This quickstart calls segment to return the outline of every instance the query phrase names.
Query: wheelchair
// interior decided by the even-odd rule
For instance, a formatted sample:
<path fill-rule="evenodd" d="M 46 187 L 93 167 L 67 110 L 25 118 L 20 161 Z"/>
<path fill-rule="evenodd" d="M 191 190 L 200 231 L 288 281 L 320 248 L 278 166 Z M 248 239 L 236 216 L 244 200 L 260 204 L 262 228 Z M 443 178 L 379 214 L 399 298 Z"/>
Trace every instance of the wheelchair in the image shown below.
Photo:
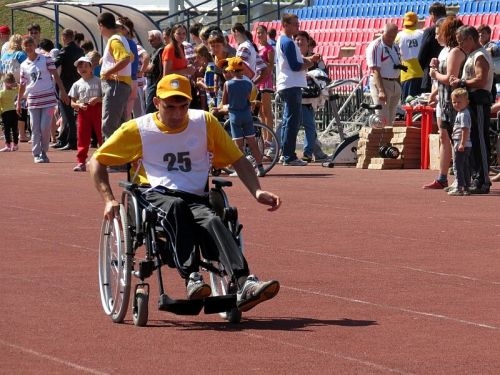
<path fill-rule="evenodd" d="M 200 300 L 172 299 L 166 292 L 163 285 L 162 266 L 175 267 L 173 260 L 173 251 L 168 240 L 168 235 L 161 224 L 162 214 L 143 197 L 144 188 L 134 183 L 123 181 L 118 184 L 123 188 L 120 207 L 120 217 L 112 220 L 105 218 L 101 227 L 98 270 L 101 301 L 105 313 L 116 323 L 122 323 L 128 311 L 130 297 L 132 297 L 132 319 L 135 326 L 145 326 L 148 322 L 150 286 L 146 281 L 155 271 L 158 279 L 159 293 L 158 307 L 160 311 L 166 311 L 179 315 L 198 315 L 203 308 L 205 314 L 219 313 L 222 318 L 232 323 L 240 323 L 242 313 L 236 308 L 236 293 L 237 287 L 220 262 L 202 258 L 200 246 L 196 246 L 200 268 L 208 272 L 213 295 Z M 237 209 L 229 205 L 227 196 L 223 188 L 232 186 L 232 182 L 218 178 L 212 178 L 213 187 L 208 192 L 210 206 L 222 220 L 231 233 L 238 246 L 242 249 L 242 226 L 238 221 Z M 132 279 L 138 279 L 134 287 Z M 140 247 L 145 250 L 139 252 Z"/>

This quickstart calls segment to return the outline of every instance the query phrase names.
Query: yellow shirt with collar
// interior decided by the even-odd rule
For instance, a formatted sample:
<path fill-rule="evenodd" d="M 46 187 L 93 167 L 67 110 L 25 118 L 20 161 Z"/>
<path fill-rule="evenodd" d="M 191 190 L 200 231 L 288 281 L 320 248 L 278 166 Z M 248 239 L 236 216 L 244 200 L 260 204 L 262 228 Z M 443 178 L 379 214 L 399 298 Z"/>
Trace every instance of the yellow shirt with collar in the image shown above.
<path fill-rule="evenodd" d="M 113 166 L 124 165 L 130 163 L 134 164 L 142 158 L 142 145 L 141 138 L 136 121 L 134 119 L 125 123 L 118 129 L 113 134 L 92 156 L 102 164 L 108 166 Z M 229 135 L 217 119 L 211 114 L 205 111 L 205 121 L 207 128 L 207 143 L 208 151 L 213 154 L 212 165 L 216 168 L 222 168 L 234 163 L 244 155 L 234 143 Z M 160 130 L 165 133 L 180 133 L 187 127 L 188 123 L 187 116 L 180 128 L 172 129 L 160 121 L 157 112 L 145 116 L 154 116 L 153 119 Z M 137 181 L 132 181 L 141 184 L 147 184 L 146 174 L 142 166 L 137 174 Z M 131 171 L 131 176 L 134 176 L 134 171 Z"/>

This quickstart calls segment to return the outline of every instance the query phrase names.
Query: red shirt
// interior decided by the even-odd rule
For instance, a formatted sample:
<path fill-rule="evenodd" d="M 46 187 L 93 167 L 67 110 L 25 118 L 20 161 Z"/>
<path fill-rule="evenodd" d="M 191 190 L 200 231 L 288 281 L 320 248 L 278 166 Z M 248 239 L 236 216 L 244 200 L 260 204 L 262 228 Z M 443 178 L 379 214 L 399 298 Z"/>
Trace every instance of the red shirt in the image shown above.
<path fill-rule="evenodd" d="M 182 53 L 182 57 L 180 58 L 176 57 L 175 54 L 175 49 L 173 44 L 169 43 L 164 49 L 162 55 L 162 61 L 163 65 L 168 60 L 172 62 L 172 70 L 175 70 L 174 71 L 183 69 L 187 68 L 188 63 L 186 57 L 185 59 L 184 50 L 182 46 L 181 47 Z"/>

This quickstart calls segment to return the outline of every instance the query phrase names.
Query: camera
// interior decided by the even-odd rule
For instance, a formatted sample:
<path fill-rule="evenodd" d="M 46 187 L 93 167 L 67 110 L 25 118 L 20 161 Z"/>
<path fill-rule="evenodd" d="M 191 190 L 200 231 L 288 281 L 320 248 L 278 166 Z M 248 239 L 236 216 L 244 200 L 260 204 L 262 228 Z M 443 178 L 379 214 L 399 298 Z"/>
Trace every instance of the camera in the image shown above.
<path fill-rule="evenodd" d="M 402 71 L 406 72 L 408 71 L 408 67 L 405 66 L 401 64 L 394 64 L 393 68 L 396 69 L 402 70 Z"/>

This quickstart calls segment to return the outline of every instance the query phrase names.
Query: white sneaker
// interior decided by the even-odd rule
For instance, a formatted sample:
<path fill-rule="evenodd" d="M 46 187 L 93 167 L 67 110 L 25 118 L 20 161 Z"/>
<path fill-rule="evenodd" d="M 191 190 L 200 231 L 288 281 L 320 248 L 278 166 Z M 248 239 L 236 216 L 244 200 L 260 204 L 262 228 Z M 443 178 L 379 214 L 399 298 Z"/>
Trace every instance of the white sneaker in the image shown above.
<path fill-rule="evenodd" d="M 249 275 L 242 288 L 237 293 L 237 307 L 239 310 L 244 312 L 250 310 L 258 304 L 274 297 L 278 294 L 280 287 L 279 281 L 273 280 L 264 282 L 259 280 L 255 275 Z"/>
<path fill-rule="evenodd" d="M 189 277 L 187 285 L 187 297 L 189 300 L 202 299 L 211 296 L 211 287 L 203 281 L 203 278 L 201 274 L 197 272 L 192 272 Z"/>
<path fill-rule="evenodd" d="M 11 146 L 10 144 L 6 144 L 6 146 L 4 148 L 0 149 L 0 152 L 10 152 L 12 151 Z"/>

